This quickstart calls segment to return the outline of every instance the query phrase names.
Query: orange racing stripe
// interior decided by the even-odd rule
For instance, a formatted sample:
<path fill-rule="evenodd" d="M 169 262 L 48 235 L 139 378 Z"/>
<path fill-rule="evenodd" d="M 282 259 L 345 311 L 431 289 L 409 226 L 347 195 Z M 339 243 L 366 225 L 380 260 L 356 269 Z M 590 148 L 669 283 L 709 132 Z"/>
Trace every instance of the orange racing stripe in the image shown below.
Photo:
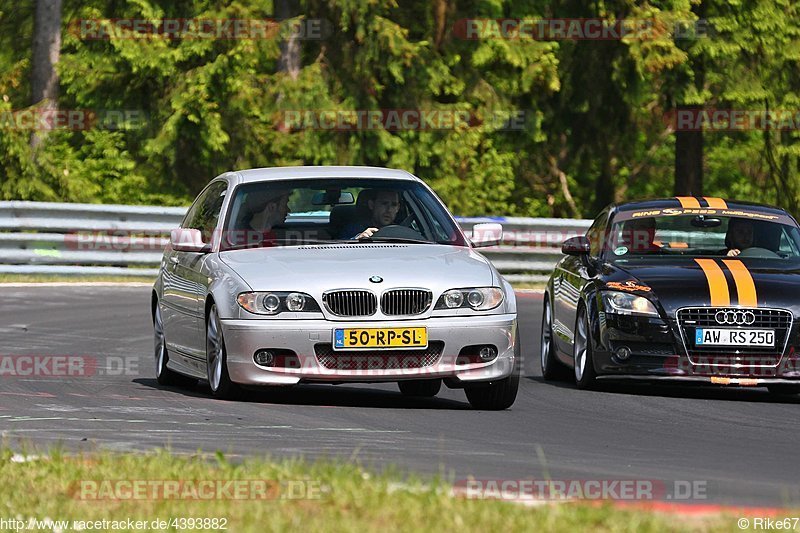
<path fill-rule="evenodd" d="M 723 262 L 732 273 L 736 287 L 738 296 L 738 304 L 742 306 L 753 307 L 757 307 L 757 294 L 753 279 L 747 267 L 739 260 L 723 260 Z"/>
<path fill-rule="evenodd" d="M 711 306 L 730 306 L 730 295 L 726 279 L 724 273 L 718 264 L 712 259 L 695 259 L 695 261 L 703 270 L 708 282 L 711 302 Z"/>
<path fill-rule="evenodd" d="M 727 204 L 725 200 L 721 198 L 709 197 L 703 197 L 707 203 L 709 208 L 722 209 L 726 209 L 728 208 Z"/>
<path fill-rule="evenodd" d="M 697 198 L 691 197 L 679 197 L 681 196 L 675 198 L 681 203 L 681 208 L 701 208 L 700 204 Z"/>

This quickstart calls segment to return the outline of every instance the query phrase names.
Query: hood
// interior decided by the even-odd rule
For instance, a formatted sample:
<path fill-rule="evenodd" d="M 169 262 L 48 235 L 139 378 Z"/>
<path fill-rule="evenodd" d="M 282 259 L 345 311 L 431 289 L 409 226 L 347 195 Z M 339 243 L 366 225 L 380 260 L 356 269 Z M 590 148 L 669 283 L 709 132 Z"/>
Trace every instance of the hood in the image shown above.
<path fill-rule="evenodd" d="M 340 244 L 258 248 L 221 252 L 219 257 L 246 281 L 254 290 L 299 291 L 318 294 L 326 290 L 338 288 L 355 288 L 386 289 L 396 287 L 412 287 L 429 288 L 435 292 L 453 288 L 477 286 L 489 286 L 495 284 L 492 267 L 484 257 L 469 248 L 440 245 L 395 244 L 372 243 L 368 244 Z M 374 275 L 384 279 L 381 283 L 369 282 Z"/>
<path fill-rule="evenodd" d="M 605 264 L 604 278 L 607 286 L 633 281 L 638 287 L 631 284 L 632 292 L 649 296 L 661 303 L 668 316 L 673 316 L 677 309 L 688 306 L 712 306 L 712 286 L 717 298 L 728 298 L 731 306 L 751 306 L 766 307 L 790 309 L 796 315 L 800 314 L 800 261 L 795 259 L 717 258 L 705 260 L 705 267 L 713 271 L 715 263 L 724 277 L 710 281 L 706 271 L 694 258 L 677 257 L 673 258 L 658 257 L 658 260 L 635 260 L 622 264 Z"/>

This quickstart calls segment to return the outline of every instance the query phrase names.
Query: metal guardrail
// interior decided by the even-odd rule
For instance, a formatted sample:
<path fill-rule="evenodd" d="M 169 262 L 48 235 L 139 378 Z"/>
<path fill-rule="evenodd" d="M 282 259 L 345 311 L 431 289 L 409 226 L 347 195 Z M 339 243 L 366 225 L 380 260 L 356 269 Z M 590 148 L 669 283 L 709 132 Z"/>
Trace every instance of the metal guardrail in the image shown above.
<path fill-rule="evenodd" d="M 155 278 L 169 231 L 180 223 L 187 208 L 171 207 L 52 203 L 7 201 L 0 203 L 0 273 L 83 275 L 119 275 Z M 457 219 L 468 233 L 477 222 L 498 222 L 504 225 L 503 245 L 480 249 L 511 282 L 544 282 L 560 256 L 560 246 L 564 239 L 584 233 L 592 221 L 569 219 L 483 217 Z"/>

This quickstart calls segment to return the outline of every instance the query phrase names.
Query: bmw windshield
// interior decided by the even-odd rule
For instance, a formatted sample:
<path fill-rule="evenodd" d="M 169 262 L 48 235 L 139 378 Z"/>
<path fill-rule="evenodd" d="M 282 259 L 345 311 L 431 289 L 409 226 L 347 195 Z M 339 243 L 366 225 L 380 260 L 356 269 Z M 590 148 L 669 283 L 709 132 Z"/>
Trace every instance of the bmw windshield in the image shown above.
<path fill-rule="evenodd" d="M 465 246 L 466 242 L 460 230 L 439 200 L 423 185 L 416 181 L 343 178 L 333 179 L 274 180 L 243 184 L 235 188 L 226 219 L 223 243 L 225 250 L 266 246 L 290 246 L 338 242 L 358 243 L 375 242 L 431 243 Z"/>

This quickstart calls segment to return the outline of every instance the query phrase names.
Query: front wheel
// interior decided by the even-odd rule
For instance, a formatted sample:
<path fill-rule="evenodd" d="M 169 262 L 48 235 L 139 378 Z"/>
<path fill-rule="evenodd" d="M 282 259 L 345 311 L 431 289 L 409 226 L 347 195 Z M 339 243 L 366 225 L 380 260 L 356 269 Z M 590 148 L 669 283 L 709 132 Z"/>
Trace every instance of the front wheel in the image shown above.
<path fill-rule="evenodd" d="M 503 379 L 492 382 L 487 385 L 468 387 L 464 389 L 468 400 L 473 408 L 480 410 L 503 410 L 509 408 L 515 401 L 519 387 L 521 356 L 521 347 L 519 339 L 519 332 L 517 331 L 515 338 L 515 343 L 513 367 L 511 375 Z"/>
<path fill-rule="evenodd" d="M 553 326 L 552 309 L 547 295 L 545 295 L 543 312 L 540 353 L 541 370 L 544 379 L 550 381 L 569 378 L 568 369 L 556 359 L 555 344 L 553 334 Z"/>
<path fill-rule="evenodd" d="M 213 396 L 222 399 L 237 399 L 241 394 L 241 388 L 230 380 L 227 365 L 227 355 L 221 326 L 217 312 L 216 304 L 212 305 L 207 318 L 206 337 L 207 373 L 209 383 Z"/>
<path fill-rule="evenodd" d="M 588 318 L 588 314 L 585 307 L 581 307 L 579 311 L 575 329 L 574 348 L 574 370 L 576 386 L 580 389 L 590 389 L 594 387 L 596 383 L 596 372 L 594 366 L 592 346 L 592 340 L 590 337 L 590 327 Z"/>

